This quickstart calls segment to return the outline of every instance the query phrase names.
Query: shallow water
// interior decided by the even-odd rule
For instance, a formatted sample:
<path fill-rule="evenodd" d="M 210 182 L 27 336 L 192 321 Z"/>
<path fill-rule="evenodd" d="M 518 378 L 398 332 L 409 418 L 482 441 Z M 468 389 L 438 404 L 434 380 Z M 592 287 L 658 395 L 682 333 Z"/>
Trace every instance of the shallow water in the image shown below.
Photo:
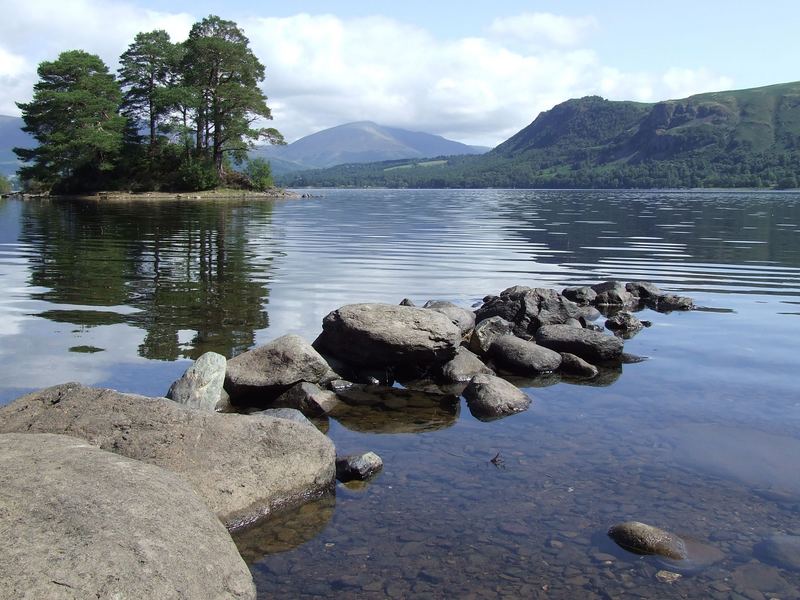
<path fill-rule="evenodd" d="M 663 288 L 692 296 L 707 310 L 666 314 L 643 311 L 654 325 L 626 343 L 626 351 L 650 358 L 603 379 L 603 386 L 527 383 L 534 404 L 527 412 L 491 423 L 478 422 L 462 407 L 416 406 L 413 411 L 355 410 L 329 420 L 329 434 L 342 454 L 371 449 L 384 457 L 384 473 L 358 490 L 339 485 L 336 495 L 236 536 L 263 597 L 337 595 L 342 597 L 755 598 L 800 596 L 800 573 L 760 562 L 752 547 L 771 533 L 800 534 L 800 391 L 797 380 L 800 325 L 800 195 L 787 193 L 696 192 L 371 191 L 322 191 L 322 197 L 299 201 L 124 203 L 0 200 L 0 403 L 29 390 L 70 380 L 161 396 L 195 356 L 211 349 L 230 356 L 290 331 L 314 339 L 327 312 L 347 302 L 447 299 L 467 307 L 513 284 L 557 287 L 614 278 L 652 281 Z M 609 525 L 635 518 L 690 537 L 723 553 L 721 561 L 684 569 L 675 583 L 664 582 L 657 572 L 682 569 L 617 549 L 604 535 Z"/>

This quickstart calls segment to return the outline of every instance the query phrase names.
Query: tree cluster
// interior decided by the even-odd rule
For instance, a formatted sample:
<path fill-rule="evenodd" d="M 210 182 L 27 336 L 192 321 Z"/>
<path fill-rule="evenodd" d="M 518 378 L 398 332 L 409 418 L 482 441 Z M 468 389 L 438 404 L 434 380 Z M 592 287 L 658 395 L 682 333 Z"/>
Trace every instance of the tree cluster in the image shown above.
<path fill-rule="evenodd" d="M 39 142 L 35 149 L 14 148 L 14 152 L 28 164 L 20 169 L 20 178 L 30 186 L 62 192 L 83 192 L 101 189 L 160 190 L 201 190 L 221 186 L 265 189 L 273 185 L 268 163 L 249 164 L 243 173 L 232 168 L 247 160 L 247 150 L 258 139 L 283 145 L 283 138 L 277 129 L 258 127 L 258 123 L 272 119 L 267 99 L 259 87 L 265 76 L 265 69 L 249 47 L 249 41 L 237 24 L 212 15 L 195 24 L 185 42 L 174 43 L 163 29 L 138 34 L 120 58 L 120 67 L 116 78 L 98 56 L 79 50 L 63 51 L 56 60 L 40 63 L 32 102 L 18 104 L 22 112 L 26 130 Z"/>

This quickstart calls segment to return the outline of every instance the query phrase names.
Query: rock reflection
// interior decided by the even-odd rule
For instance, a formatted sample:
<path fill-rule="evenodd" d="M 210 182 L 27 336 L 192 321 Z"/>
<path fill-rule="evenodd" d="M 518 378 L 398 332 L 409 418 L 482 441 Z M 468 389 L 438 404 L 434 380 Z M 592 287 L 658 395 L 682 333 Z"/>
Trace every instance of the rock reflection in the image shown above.
<path fill-rule="evenodd" d="M 327 526 L 333 515 L 336 502 L 335 495 L 329 494 L 324 497 L 295 509 L 280 513 L 276 516 L 247 528 L 233 532 L 232 537 L 244 560 L 249 564 L 256 563 L 270 555 L 291 550 L 317 537 Z"/>

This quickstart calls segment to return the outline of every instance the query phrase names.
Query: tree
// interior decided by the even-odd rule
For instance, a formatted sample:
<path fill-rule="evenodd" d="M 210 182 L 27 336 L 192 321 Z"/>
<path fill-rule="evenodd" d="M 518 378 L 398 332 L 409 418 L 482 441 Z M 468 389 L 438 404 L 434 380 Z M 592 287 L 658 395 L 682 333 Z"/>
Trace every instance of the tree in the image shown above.
<path fill-rule="evenodd" d="M 20 168 L 21 179 L 37 179 L 49 185 L 72 179 L 83 178 L 82 184 L 94 173 L 111 170 L 122 145 L 122 135 L 126 119 L 118 114 L 121 98 L 120 88 L 114 77 L 99 57 L 80 50 L 62 52 L 56 61 L 41 63 L 38 68 L 39 82 L 35 84 L 33 100 L 28 103 L 16 103 L 23 113 L 24 131 L 32 134 L 40 145 L 33 149 L 14 148 L 14 152 L 24 161 L 34 164 Z"/>
<path fill-rule="evenodd" d="M 11 183 L 8 178 L 4 175 L 0 173 L 0 194 L 8 194 L 11 190 Z"/>
<path fill-rule="evenodd" d="M 264 68 L 249 48 L 249 41 L 235 23 L 212 15 L 193 25 L 186 43 L 182 68 L 186 85 L 196 89 L 195 123 L 196 127 L 196 151 L 212 161 L 220 176 L 224 175 L 224 154 L 229 153 L 236 163 L 242 161 L 253 140 L 265 138 L 272 143 L 283 143 L 283 137 L 275 128 L 253 128 L 254 123 L 260 119 L 272 119 L 271 113 L 266 103 L 267 98 L 258 86 L 265 78 Z"/>
<path fill-rule="evenodd" d="M 248 161 L 245 172 L 254 190 L 259 191 L 265 191 L 274 185 L 270 163 L 263 158 L 257 157 Z"/>
<path fill-rule="evenodd" d="M 172 44 L 168 33 L 162 30 L 157 30 L 150 32 L 137 34 L 133 42 L 121 56 L 119 73 L 120 83 L 124 91 L 122 106 L 122 112 L 136 122 L 145 122 L 149 127 L 149 144 L 152 150 L 155 144 L 157 127 L 161 119 L 169 112 L 170 106 L 165 96 L 165 90 L 172 85 L 176 77 L 176 70 L 179 54 L 175 44 Z"/>

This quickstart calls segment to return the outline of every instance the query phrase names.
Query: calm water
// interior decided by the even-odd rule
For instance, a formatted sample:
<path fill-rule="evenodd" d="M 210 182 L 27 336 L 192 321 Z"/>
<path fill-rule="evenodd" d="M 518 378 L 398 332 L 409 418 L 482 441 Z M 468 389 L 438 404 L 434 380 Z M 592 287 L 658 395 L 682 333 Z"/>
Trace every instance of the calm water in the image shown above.
<path fill-rule="evenodd" d="M 349 302 L 447 299 L 467 307 L 513 284 L 558 287 L 615 278 L 651 280 L 666 289 L 693 296 L 705 310 L 665 315 L 643 311 L 654 325 L 626 343 L 626 351 L 649 357 L 591 386 L 529 381 L 533 405 L 528 412 L 488 424 L 474 420 L 467 410 L 360 411 L 329 422 L 329 433 L 341 454 L 372 449 L 384 457 L 384 472 L 361 488 L 337 487 L 337 494 L 236 537 L 264 597 L 597 598 L 800 598 L 800 573 L 773 565 L 753 547 L 771 533 L 800 533 L 800 195 L 784 193 L 674 192 L 549 192 L 485 191 L 324 191 L 321 198 L 298 201 L 127 203 L 0 200 L 0 404 L 32 389 L 70 380 L 161 396 L 194 358 L 211 349 L 230 356 L 290 331 L 314 339 L 327 312 Z M 667 584 L 656 576 L 661 569 L 680 570 L 618 549 L 603 534 L 610 525 L 630 518 L 648 522 L 690 537 L 723 553 L 720 561 L 683 570 L 680 580 Z M 489 462 L 499 451 L 503 464 Z"/>

